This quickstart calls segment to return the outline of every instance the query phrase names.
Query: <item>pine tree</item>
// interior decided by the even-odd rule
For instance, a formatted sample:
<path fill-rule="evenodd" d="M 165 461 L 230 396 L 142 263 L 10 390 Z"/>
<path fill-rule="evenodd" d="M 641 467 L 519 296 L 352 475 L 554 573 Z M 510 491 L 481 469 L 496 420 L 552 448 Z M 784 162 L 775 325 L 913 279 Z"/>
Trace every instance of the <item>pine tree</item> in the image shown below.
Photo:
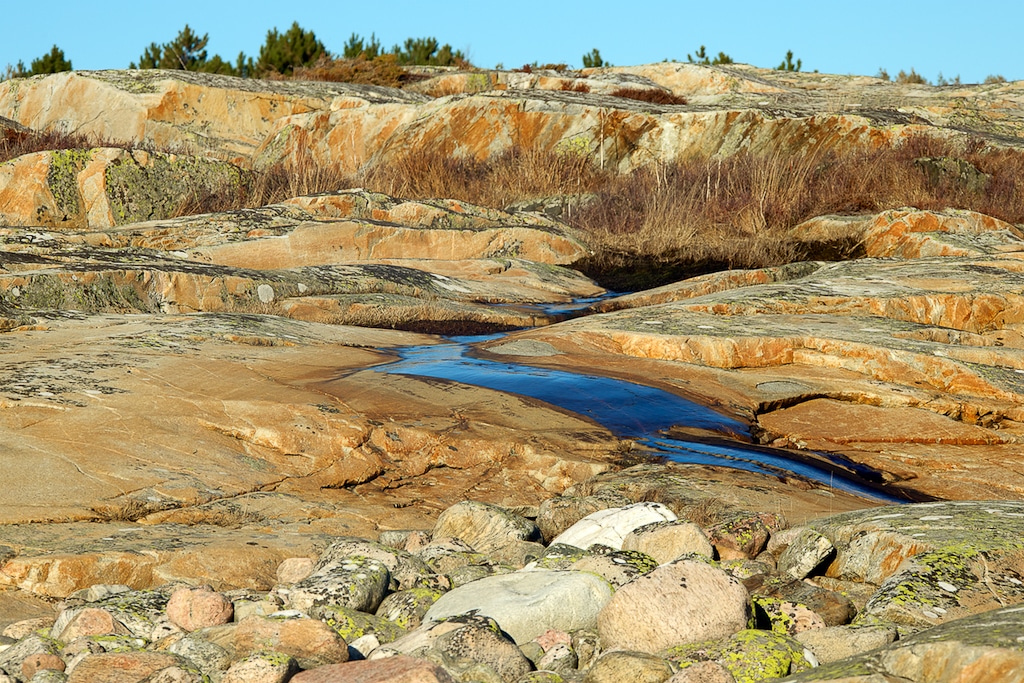
<path fill-rule="evenodd" d="M 47 54 L 31 62 L 31 74 L 47 74 L 73 70 L 71 61 L 66 59 L 62 50 L 53 44 L 51 51 Z"/>
<path fill-rule="evenodd" d="M 585 68 L 597 68 L 605 66 L 605 63 L 600 54 L 598 49 L 594 48 L 589 54 L 584 54 L 582 60 Z"/>
<path fill-rule="evenodd" d="M 342 56 L 346 59 L 354 59 L 361 58 L 369 60 L 376 59 L 381 53 L 381 43 L 373 33 L 367 42 L 362 37 L 355 33 L 353 33 L 345 44 L 343 50 Z"/>
<path fill-rule="evenodd" d="M 433 37 L 426 37 L 422 38 L 407 38 L 403 46 L 395 45 L 390 52 L 395 55 L 397 63 L 404 65 L 452 66 L 467 62 L 465 55 L 460 51 L 452 49 L 449 43 L 439 47 L 437 39 Z"/>
<path fill-rule="evenodd" d="M 777 70 L 793 72 L 799 72 L 802 67 L 802 60 L 798 59 L 794 64 L 793 59 L 793 50 L 788 50 L 784 60 L 777 68 Z"/>
<path fill-rule="evenodd" d="M 286 33 L 280 34 L 276 28 L 268 31 L 265 44 L 261 47 L 254 71 L 262 76 L 274 72 L 285 75 L 291 75 L 296 67 L 309 66 L 315 63 L 320 56 L 328 54 L 322 42 L 318 40 L 313 32 L 302 29 L 295 21 Z"/>
<path fill-rule="evenodd" d="M 133 61 L 128 68 L 151 69 L 155 68 L 177 70 L 203 71 L 208 61 L 206 47 L 209 40 L 208 34 L 199 37 L 187 23 L 173 41 L 162 45 L 151 43 L 140 57 L 138 67 Z"/>

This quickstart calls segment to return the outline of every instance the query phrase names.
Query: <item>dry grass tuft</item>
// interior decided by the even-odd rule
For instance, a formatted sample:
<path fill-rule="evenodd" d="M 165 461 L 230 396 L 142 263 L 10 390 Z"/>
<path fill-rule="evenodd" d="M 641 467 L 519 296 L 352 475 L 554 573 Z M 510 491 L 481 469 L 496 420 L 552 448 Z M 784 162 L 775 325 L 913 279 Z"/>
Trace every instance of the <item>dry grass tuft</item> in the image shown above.
<path fill-rule="evenodd" d="M 24 132 L 7 129 L 0 129 L 0 163 L 28 154 L 44 151 L 71 150 L 89 149 L 99 147 L 126 147 L 125 143 L 97 138 L 76 133 L 70 133 L 57 130 L 38 132 Z"/>
<path fill-rule="evenodd" d="M 707 528 L 719 524 L 730 510 L 729 506 L 721 499 L 716 497 L 706 497 L 684 507 L 680 512 L 679 516 L 703 528 Z"/>
<path fill-rule="evenodd" d="M 359 184 L 390 195 L 407 198 L 452 198 L 492 207 L 503 207 L 523 199 L 587 192 L 602 184 L 609 175 L 600 171 L 586 155 L 532 150 L 514 149 L 486 160 L 458 159 L 430 149 L 418 149 L 407 152 L 386 165 L 379 165 L 369 169 L 358 177 Z"/>
<path fill-rule="evenodd" d="M 563 81 L 560 85 L 560 90 L 568 92 L 590 93 L 591 89 L 589 85 L 583 82 L 577 81 Z"/>
<path fill-rule="evenodd" d="M 686 98 L 681 96 L 676 95 L 668 91 L 656 89 L 622 87 L 610 93 L 611 96 L 665 105 L 682 105 L 687 104 Z"/>

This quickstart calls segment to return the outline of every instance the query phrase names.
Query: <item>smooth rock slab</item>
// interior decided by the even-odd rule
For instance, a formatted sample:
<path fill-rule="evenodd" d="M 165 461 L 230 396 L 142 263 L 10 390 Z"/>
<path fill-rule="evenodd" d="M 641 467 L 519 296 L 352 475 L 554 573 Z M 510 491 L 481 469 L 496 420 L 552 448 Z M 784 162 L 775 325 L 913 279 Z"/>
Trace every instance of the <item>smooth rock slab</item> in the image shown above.
<path fill-rule="evenodd" d="M 683 560 L 664 565 L 620 588 L 598 616 L 598 630 L 605 649 L 624 649 L 654 653 L 671 646 L 727 637 L 746 627 L 750 609 L 748 592 L 741 582 L 719 569 L 702 562 Z"/>
<path fill-rule="evenodd" d="M 673 521 L 678 518 L 667 506 L 654 502 L 642 502 L 618 508 L 609 508 L 592 513 L 583 518 L 552 540 L 551 544 L 560 543 L 586 549 L 595 544 L 605 545 L 614 549 L 621 549 L 625 537 L 634 530 L 648 524 L 665 521 Z"/>
<path fill-rule="evenodd" d="M 612 597 L 612 587 L 607 581 L 593 574 L 570 571 L 532 570 L 487 577 L 452 590 L 439 598 L 427 612 L 423 620 L 437 622 L 449 617 L 473 612 L 490 617 L 519 644 L 528 642 L 550 629 L 569 631 L 595 628 L 600 611 Z"/>

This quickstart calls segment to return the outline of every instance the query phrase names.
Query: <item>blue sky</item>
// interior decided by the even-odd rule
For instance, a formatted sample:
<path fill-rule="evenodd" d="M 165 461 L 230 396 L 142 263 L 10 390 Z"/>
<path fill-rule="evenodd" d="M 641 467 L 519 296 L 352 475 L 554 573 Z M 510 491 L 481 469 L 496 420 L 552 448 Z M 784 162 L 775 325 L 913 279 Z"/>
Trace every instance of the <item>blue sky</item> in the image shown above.
<path fill-rule="evenodd" d="M 0 67 L 21 60 L 28 64 L 57 44 L 78 69 L 126 68 L 152 42 L 169 42 L 186 23 L 210 37 L 209 50 L 233 61 L 240 50 L 255 56 L 269 28 L 287 29 L 294 20 L 313 32 L 332 50 L 340 52 L 350 33 L 374 34 L 388 47 L 409 37 L 433 36 L 465 52 L 476 65 L 491 68 L 500 62 L 510 69 L 534 61 L 582 66 L 582 55 L 597 47 L 606 61 L 621 65 L 683 59 L 703 44 L 711 55 L 723 50 L 739 62 L 774 68 L 791 49 L 805 68 L 830 73 L 875 75 L 882 66 L 892 74 L 912 68 L 933 82 L 940 72 L 950 80 L 959 74 L 964 82 L 978 82 L 991 73 L 1024 80 L 1024 54 L 1020 32 L 1024 24 L 1024 3 L 1014 0 L 949 1 L 863 0 L 856 3 L 747 0 L 687 2 L 683 0 L 639 2 L 594 0 L 539 3 L 389 2 L 250 1 L 243 3 L 50 0 L 43 4 L 3 0 L 0 16 L 6 29 L 0 44 Z"/>

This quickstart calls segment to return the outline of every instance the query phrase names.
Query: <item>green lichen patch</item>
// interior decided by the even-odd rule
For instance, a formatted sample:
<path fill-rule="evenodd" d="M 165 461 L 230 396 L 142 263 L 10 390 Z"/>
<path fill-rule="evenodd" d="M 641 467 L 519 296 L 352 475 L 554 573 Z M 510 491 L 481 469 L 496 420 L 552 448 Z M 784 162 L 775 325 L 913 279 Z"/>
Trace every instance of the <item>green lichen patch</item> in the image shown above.
<path fill-rule="evenodd" d="M 92 159 L 92 150 L 59 150 L 51 152 L 47 178 L 47 185 L 55 201 L 54 214 L 47 221 L 43 215 L 38 216 L 44 219 L 41 223 L 58 225 L 63 222 L 81 220 L 81 215 L 84 211 L 84 205 L 78 183 L 78 175 Z M 38 211 L 45 211 L 46 207 L 41 206 Z"/>
<path fill-rule="evenodd" d="M 751 683 L 778 678 L 810 669 L 812 664 L 805 658 L 803 645 L 784 635 L 763 630 L 749 629 L 738 632 L 726 640 L 712 641 L 669 648 L 663 654 L 682 669 L 701 661 L 716 661 L 728 670 L 734 677 L 737 683 Z"/>
<path fill-rule="evenodd" d="M 157 154 L 149 154 L 144 164 L 135 157 L 126 155 L 121 159 L 110 164 L 106 171 L 106 190 L 115 224 L 119 225 L 168 218 L 175 215 L 190 204 L 199 204 L 208 197 L 219 195 L 231 196 L 239 194 L 248 172 L 225 162 L 197 157 Z"/>
<path fill-rule="evenodd" d="M 1018 671 L 1024 664 L 1024 606 L 1016 605 L 985 612 L 945 623 L 902 638 L 880 650 L 819 667 L 810 672 L 795 676 L 792 681 L 824 681 L 856 676 L 885 675 L 900 680 L 931 680 L 922 672 L 921 665 L 926 663 L 930 672 L 966 670 L 973 663 L 999 661 L 1006 665 L 1001 671 Z M 981 673 L 987 672 L 975 663 L 975 670 Z"/>
<path fill-rule="evenodd" d="M 378 616 L 358 611 L 349 607 L 337 605 L 326 605 L 314 608 L 314 616 L 324 621 L 342 637 L 347 643 L 366 635 L 374 634 L 381 643 L 386 643 L 394 641 L 406 633 L 406 629 L 395 622 Z"/>
<path fill-rule="evenodd" d="M 398 591 L 386 597 L 377 611 L 377 616 L 390 620 L 403 629 L 412 629 L 420 625 L 422 618 L 433 604 L 443 595 L 444 591 L 435 588 L 423 587 L 413 587 L 408 589 Z"/>

